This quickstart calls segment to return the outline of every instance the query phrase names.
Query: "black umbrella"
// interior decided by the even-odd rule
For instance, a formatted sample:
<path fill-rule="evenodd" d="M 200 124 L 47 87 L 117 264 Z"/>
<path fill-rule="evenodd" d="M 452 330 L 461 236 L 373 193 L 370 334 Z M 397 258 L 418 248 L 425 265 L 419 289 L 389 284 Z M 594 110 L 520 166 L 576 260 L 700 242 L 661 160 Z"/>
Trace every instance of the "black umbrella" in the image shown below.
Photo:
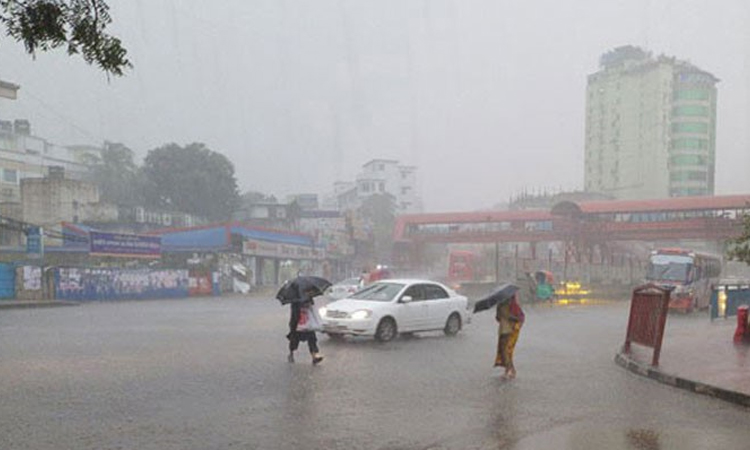
<path fill-rule="evenodd" d="M 324 278 L 313 276 L 300 276 L 292 280 L 287 281 L 278 291 L 276 297 L 283 305 L 290 303 L 301 302 L 308 300 L 316 296 L 321 295 L 333 284 Z"/>
<path fill-rule="evenodd" d="M 519 287 L 510 283 L 505 283 L 491 294 L 476 302 L 474 306 L 474 313 L 490 309 L 498 304 L 504 303 L 510 301 L 519 289 Z"/>

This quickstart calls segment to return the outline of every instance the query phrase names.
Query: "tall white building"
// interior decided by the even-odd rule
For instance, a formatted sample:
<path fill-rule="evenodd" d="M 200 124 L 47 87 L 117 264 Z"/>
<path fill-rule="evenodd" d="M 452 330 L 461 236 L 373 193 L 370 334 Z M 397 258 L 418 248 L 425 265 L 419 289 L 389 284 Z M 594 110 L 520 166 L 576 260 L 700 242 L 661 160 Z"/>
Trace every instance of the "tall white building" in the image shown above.
<path fill-rule="evenodd" d="M 397 213 L 414 213 L 423 211 L 422 201 L 417 182 L 417 170 L 416 166 L 400 165 L 397 160 L 379 159 L 373 159 L 362 166 L 361 172 L 356 175 L 355 182 L 338 182 L 334 184 L 334 194 L 339 210 L 349 210 L 358 208 L 367 197 L 377 194 L 389 194 L 394 197 Z"/>
<path fill-rule="evenodd" d="M 664 56 L 654 57 L 650 53 L 634 46 L 623 46 L 604 54 L 600 59 L 600 70 L 588 77 L 586 104 L 585 183 L 586 191 L 604 194 L 620 199 L 640 199 L 710 195 L 714 194 L 715 162 L 717 77 L 687 62 Z"/>

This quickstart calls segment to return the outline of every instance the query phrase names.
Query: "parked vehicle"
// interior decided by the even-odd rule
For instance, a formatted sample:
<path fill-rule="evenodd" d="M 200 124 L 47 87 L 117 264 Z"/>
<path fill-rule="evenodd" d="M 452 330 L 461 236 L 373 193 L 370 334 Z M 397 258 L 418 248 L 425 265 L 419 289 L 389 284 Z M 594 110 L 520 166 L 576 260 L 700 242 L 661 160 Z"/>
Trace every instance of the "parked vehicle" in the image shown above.
<path fill-rule="evenodd" d="M 669 306 L 670 310 L 690 312 L 696 309 L 704 309 L 709 306 L 712 284 L 717 281 L 721 272 L 721 259 L 716 256 L 679 248 L 661 248 L 653 251 L 650 257 L 646 279 L 660 285 L 673 288 Z"/>
<path fill-rule="evenodd" d="M 319 311 L 323 321 L 323 331 L 333 338 L 345 335 L 372 336 L 379 341 L 388 341 L 394 338 L 400 333 L 408 333 L 441 330 L 447 335 L 456 335 L 465 324 L 470 322 L 467 297 L 458 294 L 441 283 L 426 280 L 410 279 L 390 279 L 376 282 L 343 299 L 332 302 Z"/>
<path fill-rule="evenodd" d="M 454 250 L 449 253 L 448 268 L 448 281 L 452 283 L 458 283 L 468 281 L 474 281 L 479 279 L 480 275 L 478 269 L 478 256 L 472 251 Z"/>
<path fill-rule="evenodd" d="M 533 276 L 533 280 L 535 284 L 535 298 L 539 301 L 552 301 L 555 295 L 554 282 L 554 278 L 552 272 L 540 270 L 535 272 Z"/>
<path fill-rule="evenodd" d="M 364 285 L 362 278 L 358 277 L 348 278 L 337 283 L 332 286 L 327 293 L 330 298 L 336 300 L 344 298 L 360 290 Z"/>

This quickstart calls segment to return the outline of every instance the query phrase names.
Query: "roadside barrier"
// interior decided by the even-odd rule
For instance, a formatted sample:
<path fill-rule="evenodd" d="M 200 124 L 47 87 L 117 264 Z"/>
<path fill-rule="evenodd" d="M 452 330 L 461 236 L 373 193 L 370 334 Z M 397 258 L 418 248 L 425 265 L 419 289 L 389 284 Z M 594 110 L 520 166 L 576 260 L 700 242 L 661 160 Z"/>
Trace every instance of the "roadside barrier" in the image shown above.
<path fill-rule="evenodd" d="M 658 364 L 670 297 L 670 290 L 654 284 L 647 284 L 633 289 L 630 312 L 625 343 L 623 349 L 624 353 L 631 354 L 631 344 L 634 343 L 653 348 L 652 366 L 658 366 Z"/>

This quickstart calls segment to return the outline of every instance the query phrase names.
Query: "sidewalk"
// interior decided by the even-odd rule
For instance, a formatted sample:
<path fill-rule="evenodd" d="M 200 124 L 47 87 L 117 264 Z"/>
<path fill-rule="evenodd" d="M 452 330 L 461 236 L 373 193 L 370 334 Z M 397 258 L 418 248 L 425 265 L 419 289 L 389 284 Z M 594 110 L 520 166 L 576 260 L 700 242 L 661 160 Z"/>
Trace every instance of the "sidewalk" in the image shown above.
<path fill-rule="evenodd" d="M 5 309 L 15 309 L 38 308 L 56 307 L 65 306 L 74 306 L 80 304 L 77 302 L 54 300 L 0 300 L 0 310 Z"/>
<path fill-rule="evenodd" d="M 676 387 L 697 393 L 711 396 L 745 406 L 750 406 L 750 344 L 734 344 L 733 337 L 736 326 L 736 318 L 719 319 L 712 322 L 704 315 L 689 318 L 670 315 L 667 320 L 658 367 L 651 367 L 652 349 L 633 344 L 631 354 L 625 356 L 620 349 L 615 358 L 616 363 L 630 371 Z"/>

